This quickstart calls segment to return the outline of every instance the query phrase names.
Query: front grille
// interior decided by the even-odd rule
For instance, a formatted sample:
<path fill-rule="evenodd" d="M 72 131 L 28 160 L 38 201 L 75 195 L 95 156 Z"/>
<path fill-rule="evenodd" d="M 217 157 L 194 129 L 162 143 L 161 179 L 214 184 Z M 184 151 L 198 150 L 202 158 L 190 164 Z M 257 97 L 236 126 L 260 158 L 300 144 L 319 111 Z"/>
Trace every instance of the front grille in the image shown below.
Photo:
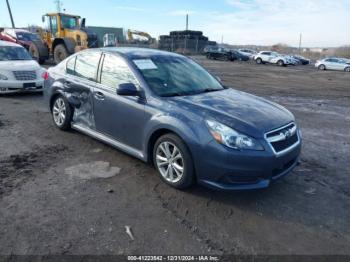
<path fill-rule="evenodd" d="M 16 80 L 22 81 L 35 80 L 37 78 L 36 71 L 13 71 L 14 77 L 15 75 Z"/>
<path fill-rule="evenodd" d="M 276 153 L 280 153 L 283 151 L 287 150 L 295 145 L 299 142 L 299 138 L 297 132 L 297 128 L 295 124 L 296 123 L 292 123 L 288 125 L 272 131 L 266 134 L 266 138 Z"/>
<path fill-rule="evenodd" d="M 296 133 L 293 136 L 288 139 L 280 141 L 274 142 L 271 143 L 271 144 L 276 152 L 279 152 L 284 150 L 292 146 L 296 143 L 298 142 L 298 137 Z"/>

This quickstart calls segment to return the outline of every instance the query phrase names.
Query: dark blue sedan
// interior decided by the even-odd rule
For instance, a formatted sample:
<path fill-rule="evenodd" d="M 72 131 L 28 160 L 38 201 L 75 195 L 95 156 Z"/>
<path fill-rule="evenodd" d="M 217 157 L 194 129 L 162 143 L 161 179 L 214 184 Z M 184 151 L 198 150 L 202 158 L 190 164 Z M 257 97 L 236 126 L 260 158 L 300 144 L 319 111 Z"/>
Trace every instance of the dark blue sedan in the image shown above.
<path fill-rule="evenodd" d="M 297 163 L 301 149 L 301 137 L 293 115 L 281 106 L 258 97 L 223 86 L 220 82 L 203 68 L 191 59 L 177 54 L 150 49 L 128 48 L 104 48 L 86 50 L 71 56 L 55 67 L 51 68 L 45 76 L 45 97 L 50 108 L 55 125 L 62 130 L 74 129 L 100 140 L 144 161 L 153 163 L 165 183 L 180 189 L 188 187 L 196 182 L 219 189 L 233 190 L 265 188 L 273 181 L 290 173 Z"/>

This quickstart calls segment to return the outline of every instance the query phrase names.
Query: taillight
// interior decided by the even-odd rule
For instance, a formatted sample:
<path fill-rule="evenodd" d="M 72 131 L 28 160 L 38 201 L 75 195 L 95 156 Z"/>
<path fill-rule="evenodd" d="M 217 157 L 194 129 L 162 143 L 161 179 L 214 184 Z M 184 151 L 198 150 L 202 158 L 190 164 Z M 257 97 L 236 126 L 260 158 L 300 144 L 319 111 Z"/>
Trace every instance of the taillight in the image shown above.
<path fill-rule="evenodd" d="M 46 70 L 42 75 L 42 77 L 44 80 L 48 80 L 49 76 L 49 74 Z"/>

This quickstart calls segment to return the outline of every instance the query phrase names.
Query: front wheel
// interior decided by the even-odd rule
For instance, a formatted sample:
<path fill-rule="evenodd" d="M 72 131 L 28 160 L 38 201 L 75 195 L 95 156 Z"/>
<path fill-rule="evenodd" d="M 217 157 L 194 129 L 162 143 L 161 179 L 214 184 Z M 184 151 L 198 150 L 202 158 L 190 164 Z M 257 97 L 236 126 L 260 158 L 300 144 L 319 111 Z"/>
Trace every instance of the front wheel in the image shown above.
<path fill-rule="evenodd" d="M 65 131 L 70 129 L 72 119 L 73 111 L 66 98 L 61 95 L 60 95 L 55 98 L 54 99 L 51 110 L 54 123 L 58 128 Z"/>
<path fill-rule="evenodd" d="M 173 134 L 168 134 L 159 138 L 156 143 L 154 147 L 153 154 L 153 159 L 154 165 L 159 173 L 162 180 L 169 185 L 178 189 L 183 189 L 187 188 L 193 184 L 195 175 L 194 174 L 194 168 L 192 158 L 186 145 L 179 137 Z"/>
<path fill-rule="evenodd" d="M 319 65 L 318 68 L 320 70 L 326 70 L 326 69 L 325 65 L 321 64 L 323 65 Z"/>
<path fill-rule="evenodd" d="M 263 62 L 261 58 L 257 58 L 256 61 L 257 64 L 262 64 Z"/>
<path fill-rule="evenodd" d="M 56 46 L 54 50 L 54 60 L 56 64 L 58 64 L 69 56 L 68 52 L 65 46 L 66 45 L 60 44 Z"/>
<path fill-rule="evenodd" d="M 280 66 L 284 66 L 284 64 L 283 60 L 280 60 L 276 63 Z"/>
<path fill-rule="evenodd" d="M 345 70 L 345 72 L 350 72 L 350 67 L 346 67 Z"/>

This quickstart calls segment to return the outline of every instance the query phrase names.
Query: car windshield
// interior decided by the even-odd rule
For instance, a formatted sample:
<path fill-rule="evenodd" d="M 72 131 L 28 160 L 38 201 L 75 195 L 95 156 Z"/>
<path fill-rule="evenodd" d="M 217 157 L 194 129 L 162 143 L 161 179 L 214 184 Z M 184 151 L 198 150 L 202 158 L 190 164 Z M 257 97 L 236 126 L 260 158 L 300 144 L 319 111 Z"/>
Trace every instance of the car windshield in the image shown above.
<path fill-rule="evenodd" d="M 27 50 L 21 47 L 3 46 L 1 47 L 0 48 L 0 61 L 4 61 L 23 60 L 32 60 L 32 58 L 30 55 Z"/>
<path fill-rule="evenodd" d="M 220 83 L 203 68 L 189 58 L 173 56 L 155 56 L 149 59 L 142 59 L 132 60 L 141 73 L 147 83 L 156 94 L 160 96 L 176 96 L 191 95 L 221 90 L 225 89 Z"/>
<path fill-rule="evenodd" d="M 17 39 L 23 41 L 33 41 L 38 40 L 38 39 L 37 35 L 25 32 L 18 32 L 17 34 L 16 32 Z"/>
<path fill-rule="evenodd" d="M 77 28 L 78 24 L 77 26 L 77 19 L 75 17 L 65 16 L 61 16 L 61 19 L 62 27 L 66 29 L 73 29 Z"/>

